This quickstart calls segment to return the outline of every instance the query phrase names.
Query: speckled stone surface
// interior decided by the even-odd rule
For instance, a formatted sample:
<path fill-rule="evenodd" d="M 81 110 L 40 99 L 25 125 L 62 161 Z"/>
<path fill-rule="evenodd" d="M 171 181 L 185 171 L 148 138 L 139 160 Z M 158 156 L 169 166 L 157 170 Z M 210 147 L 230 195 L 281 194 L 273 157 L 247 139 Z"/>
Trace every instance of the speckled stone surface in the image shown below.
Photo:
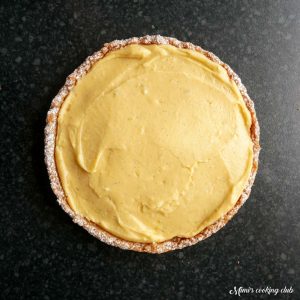
<path fill-rule="evenodd" d="M 11 1 L 5 0 L 0 3 L 1 40 L 0 97 L 1 164 L 0 175 L 1 198 L 0 208 L 0 299 L 220 299 L 235 298 L 228 293 L 234 286 L 283 288 L 293 286 L 294 294 L 271 296 L 256 294 L 248 295 L 248 299 L 300 299 L 299 253 L 300 249 L 300 170 L 300 1 L 290 1 L 154 1 Z M 70 73 L 89 55 L 100 48 L 104 42 L 147 34 L 161 34 L 193 42 L 213 52 L 232 67 L 240 76 L 255 104 L 261 128 L 261 141 L 260 168 L 249 200 L 229 224 L 215 235 L 193 247 L 161 255 L 153 255 L 124 251 L 105 245 L 74 224 L 58 205 L 50 188 L 43 159 L 43 133 L 46 114 L 51 101 Z"/>

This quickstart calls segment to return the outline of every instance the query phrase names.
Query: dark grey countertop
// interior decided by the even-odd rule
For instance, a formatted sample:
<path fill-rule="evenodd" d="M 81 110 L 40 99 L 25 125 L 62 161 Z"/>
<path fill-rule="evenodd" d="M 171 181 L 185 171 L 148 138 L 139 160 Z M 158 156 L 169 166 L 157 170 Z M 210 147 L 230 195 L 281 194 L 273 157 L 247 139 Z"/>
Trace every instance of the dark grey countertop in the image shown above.
<path fill-rule="evenodd" d="M 7 1 L 0 3 L 1 41 L 0 51 L 1 57 L 1 149 L 0 254 L 0 299 L 220 299 L 233 298 L 228 292 L 235 287 L 273 288 L 293 287 L 295 293 L 274 295 L 258 294 L 248 295 L 247 299 L 261 298 L 276 299 L 300 299 L 299 251 L 300 207 L 300 1 L 81 1 L 77 0 L 57 1 Z M 52 99 L 63 84 L 66 76 L 90 54 L 97 50 L 107 41 L 146 34 L 161 34 L 192 42 L 212 51 L 231 66 L 241 77 L 255 103 L 261 127 L 261 146 L 260 167 L 252 193 L 248 201 L 231 222 L 214 236 L 192 247 L 162 255 L 141 254 L 122 250 L 105 245 L 74 224 L 58 205 L 50 188 L 43 160 L 43 133 L 46 113 Z"/>

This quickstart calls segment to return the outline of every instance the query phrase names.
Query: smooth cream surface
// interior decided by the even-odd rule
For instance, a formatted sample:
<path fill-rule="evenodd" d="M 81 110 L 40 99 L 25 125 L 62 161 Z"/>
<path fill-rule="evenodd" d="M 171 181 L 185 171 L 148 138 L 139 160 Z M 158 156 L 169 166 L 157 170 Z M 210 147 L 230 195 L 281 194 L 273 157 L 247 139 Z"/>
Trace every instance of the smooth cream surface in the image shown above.
<path fill-rule="evenodd" d="M 248 182 L 252 166 L 253 156 L 253 144 L 250 136 L 251 116 L 234 81 L 229 78 L 225 69 L 198 52 L 165 45 L 131 45 L 109 53 L 96 63 L 88 73 L 80 79 L 65 100 L 59 113 L 55 154 L 58 173 L 69 204 L 74 211 L 97 224 L 102 228 L 116 236 L 129 241 L 148 242 L 160 242 L 176 237 L 191 237 L 219 219 L 234 206 Z"/>

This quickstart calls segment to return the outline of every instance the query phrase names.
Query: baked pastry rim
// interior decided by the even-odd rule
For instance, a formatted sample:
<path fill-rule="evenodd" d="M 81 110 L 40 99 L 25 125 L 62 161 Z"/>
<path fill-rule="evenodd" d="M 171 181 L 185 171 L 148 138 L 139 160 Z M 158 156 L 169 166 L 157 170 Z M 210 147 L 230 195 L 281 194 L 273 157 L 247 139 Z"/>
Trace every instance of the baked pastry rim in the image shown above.
<path fill-rule="evenodd" d="M 57 198 L 58 202 L 64 211 L 69 214 L 74 222 L 83 227 L 91 234 L 103 242 L 126 250 L 132 250 L 140 252 L 157 253 L 161 253 L 183 248 L 194 244 L 210 236 L 226 225 L 227 222 L 233 217 L 248 198 L 257 172 L 259 151 L 260 151 L 259 138 L 260 130 L 255 111 L 253 102 L 248 95 L 246 89 L 239 78 L 228 65 L 224 63 L 216 56 L 212 53 L 190 43 L 180 41 L 174 38 L 157 35 L 152 36 L 136 37 L 123 40 L 117 40 L 104 44 L 103 48 L 87 58 L 73 73 L 68 76 L 64 85 L 52 101 L 50 108 L 47 114 L 45 133 L 45 161 L 52 189 Z M 189 238 L 176 237 L 166 241 L 158 243 L 146 243 L 126 241 L 109 233 L 96 224 L 77 214 L 71 209 L 68 203 L 67 198 L 60 182 L 55 160 L 55 147 L 57 123 L 60 108 L 65 99 L 78 80 L 85 75 L 96 62 L 104 57 L 107 53 L 124 47 L 130 44 L 148 44 L 164 45 L 168 44 L 176 47 L 189 49 L 200 52 L 213 61 L 225 68 L 229 76 L 236 84 L 251 115 L 252 122 L 250 131 L 253 144 L 253 161 L 252 168 L 248 183 L 240 197 L 233 208 L 226 213 L 225 215 L 193 237 Z"/>

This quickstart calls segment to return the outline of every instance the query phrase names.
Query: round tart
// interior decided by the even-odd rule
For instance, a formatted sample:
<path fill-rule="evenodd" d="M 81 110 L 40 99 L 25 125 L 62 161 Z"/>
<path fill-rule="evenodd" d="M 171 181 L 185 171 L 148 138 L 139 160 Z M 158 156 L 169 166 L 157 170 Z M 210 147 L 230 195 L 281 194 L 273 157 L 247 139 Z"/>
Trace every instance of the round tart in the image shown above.
<path fill-rule="evenodd" d="M 147 36 L 113 41 L 91 56 L 68 77 L 64 86 L 53 100 L 47 116 L 47 124 L 45 130 L 45 159 L 52 188 L 61 206 L 72 218 L 74 222 L 82 226 L 91 234 L 107 244 L 130 250 L 153 253 L 161 253 L 192 245 L 210 236 L 224 226 L 238 210 L 248 197 L 257 171 L 259 149 L 259 128 L 253 104 L 239 78 L 232 69 L 211 53 L 193 44 L 162 36 Z"/>

